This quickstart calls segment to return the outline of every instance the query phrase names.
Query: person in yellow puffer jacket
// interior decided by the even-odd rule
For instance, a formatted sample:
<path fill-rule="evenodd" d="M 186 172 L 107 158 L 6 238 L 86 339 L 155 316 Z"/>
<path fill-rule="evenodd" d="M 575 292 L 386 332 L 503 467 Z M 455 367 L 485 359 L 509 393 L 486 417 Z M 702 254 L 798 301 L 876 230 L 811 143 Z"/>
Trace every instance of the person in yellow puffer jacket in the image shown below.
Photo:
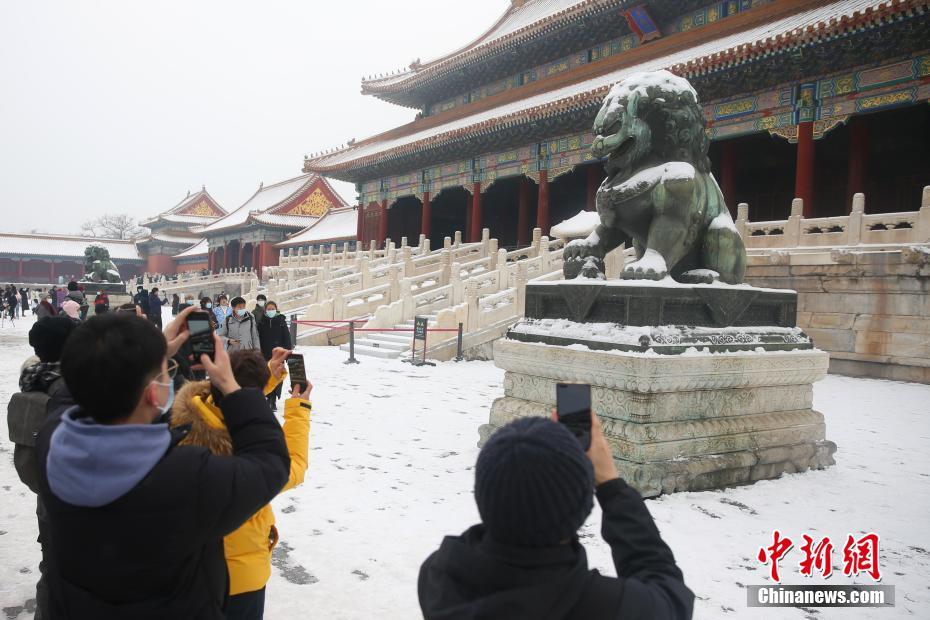
<path fill-rule="evenodd" d="M 264 606 L 265 586 L 270 576 L 272 551 L 278 540 L 275 518 L 272 508 L 268 503 L 234 532 L 224 538 L 225 557 L 229 573 L 230 599 L 226 612 L 226 619 L 262 619 Z M 217 403 L 217 395 L 208 381 L 188 383 L 179 391 L 171 414 L 170 427 L 190 425 L 190 429 L 182 444 L 200 445 L 219 455 L 232 454 L 230 438 Z M 290 489 L 302 483 L 308 463 L 308 445 L 311 405 L 308 399 L 313 386 L 309 382 L 306 391 L 299 394 L 299 387 L 293 387 L 291 396 L 285 403 L 283 430 L 291 462 L 289 477 L 282 491 Z M 290 352 L 278 347 L 267 364 L 257 350 L 243 350 L 229 354 L 234 376 L 242 387 L 262 388 L 265 395 L 274 390 L 285 378 L 284 360 Z"/>

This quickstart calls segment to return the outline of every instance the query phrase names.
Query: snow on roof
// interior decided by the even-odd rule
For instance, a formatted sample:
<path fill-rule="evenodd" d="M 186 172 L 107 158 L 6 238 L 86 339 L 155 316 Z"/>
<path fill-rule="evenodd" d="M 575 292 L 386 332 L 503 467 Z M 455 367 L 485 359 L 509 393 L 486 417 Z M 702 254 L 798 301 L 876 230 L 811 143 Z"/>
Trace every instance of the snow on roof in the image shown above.
<path fill-rule="evenodd" d="M 357 209 L 351 208 L 335 209 L 329 211 L 321 218 L 303 230 L 291 236 L 275 246 L 281 248 L 347 239 L 354 239 L 357 234 Z"/>
<path fill-rule="evenodd" d="M 48 256 L 79 259 L 83 261 L 85 249 L 92 244 L 102 246 L 108 250 L 112 259 L 125 260 L 141 260 L 140 256 L 133 240 L 124 240 L 102 239 L 88 237 L 61 235 L 0 233 L 0 254 L 6 254 L 26 256 Z"/>
<path fill-rule="evenodd" d="M 173 258 L 181 258 L 194 257 L 208 254 L 209 248 L 209 243 L 207 239 L 201 239 L 195 244 L 191 246 L 179 253 L 173 256 Z"/>
<path fill-rule="evenodd" d="M 592 0 L 527 0 L 521 6 L 513 3 L 495 23 L 482 35 L 459 49 L 421 64 L 415 68 L 387 77 L 364 81 L 363 88 L 381 91 L 404 82 L 411 77 L 427 71 L 432 73 L 440 67 L 453 64 L 477 52 L 482 51 L 502 42 L 516 33 L 529 29 L 543 22 L 549 21 L 558 14 L 568 12 L 578 5 L 592 4 Z"/>
<path fill-rule="evenodd" d="M 563 107 L 594 96 L 602 96 L 610 86 L 635 73 L 665 69 L 704 58 L 715 56 L 730 50 L 758 44 L 790 34 L 801 34 L 811 27 L 818 32 L 817 24 L 826 24 L 841 27 L 841 16 L 849 16 L 892 3 L 892 0 L 837 0 L 798 13 L 706 42 L 700 45 L 657 57 L 592 78 L 402 136 L 388 139 L 370 138 L 338 151 L 307 160 L 306 169 L 323 172 L 360 166 L 394 149 L 411 152 L 422 146 L 433 146 L 471 132 L 477 125 L 490 124 L 503 126 L 523 122 L 530 113 L 535 117 L 558 111 Z"/>
<path fill-rule="evenodd" d="M 586 238 L 600 223 L 600 218 L 598 213 L 594 211 L 581 211 L 574 216 L 561 222 L 550 229 L 550 236 L 554 238 L 571 239 Z"/>
<path fill-rule="evenodd" d="M 137 243 L 151 241 L 158 241 L 168 243 L 185 244 L 185 246 L 190 244 L 197 239 L 196 237 L 157 232 L 143 238 L 137 239 Z"/>
<path fill-rule="evenodd" d="M 307 187 L 319 178 L 316 174 L 310 173 L 270 185 L 261 187 L 241 206 L 233 212 L 203 228 L 198 229 L 198 233 L 208 233 L 245 224 L 249 219 L 250 214 L 254 212 L 263 214 L 268 223 L 278 225 L 287 225 L 306 226 L 308 217 L 302 216 L 270 216 L 263 213 L 281 205 Z"/>
<path fill-rule="evenodd" d="M 219 210 L 221 214 L 227 214 L 213 198 L 203 186 L 202 190 L 192 194 L 189 192 L 187 196 L 174 206 L 166 211 L 156 216 L 139 223 L 143 226 L 162 220 L 179 223 L 205 224 L 217 219 L 217 216 L 178 215 L 178 213 L 186 209 L 201 199 L 209 199 L 212 204 Z"/>

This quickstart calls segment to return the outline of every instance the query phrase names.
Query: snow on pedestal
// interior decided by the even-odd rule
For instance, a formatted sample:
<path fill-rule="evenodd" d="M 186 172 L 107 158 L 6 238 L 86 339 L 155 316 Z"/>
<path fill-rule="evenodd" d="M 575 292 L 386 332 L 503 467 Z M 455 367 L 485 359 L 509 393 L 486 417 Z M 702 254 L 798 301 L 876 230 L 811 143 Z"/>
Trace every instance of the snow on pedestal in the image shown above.
<path fill-rule="evenodd" d="M 600 222 L 598 213 L 593 211 L 582 211 L 574 216 L 557 224 L 551 228 L 550 234 L 553 238 L 557 238 L 569 240 L 574 239 L 582 239 L 588 237 L 596 228 Z"/>

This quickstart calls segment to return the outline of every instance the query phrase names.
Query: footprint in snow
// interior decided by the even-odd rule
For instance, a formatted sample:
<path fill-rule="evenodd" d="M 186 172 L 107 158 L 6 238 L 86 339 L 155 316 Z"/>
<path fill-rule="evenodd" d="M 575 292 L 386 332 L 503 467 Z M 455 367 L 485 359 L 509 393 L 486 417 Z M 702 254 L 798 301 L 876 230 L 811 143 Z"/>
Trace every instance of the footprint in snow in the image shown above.
<path fill-rule="evenodd" d="M 369 575 L 362 571 L 357 569 L 352 571 L 352 574 L 358 576 L 360 580 L 364 581 L 369 579 Z"/>

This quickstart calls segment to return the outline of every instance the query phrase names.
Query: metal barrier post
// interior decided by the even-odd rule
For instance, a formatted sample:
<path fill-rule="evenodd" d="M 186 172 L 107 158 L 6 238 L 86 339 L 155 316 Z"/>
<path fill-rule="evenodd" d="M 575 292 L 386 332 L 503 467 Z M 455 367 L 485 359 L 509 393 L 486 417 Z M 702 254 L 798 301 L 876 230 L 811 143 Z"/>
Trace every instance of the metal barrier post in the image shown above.
<path fill-rule="evenodd" d="M 349 359 L 344 362 L 346 364 L 359 364 L 359 361 L 355 358 L 354 351 L 355 341 L 354 343 L 355 335 L 355 321 L 349 321 Z"/>
<path fill-rule="evenodd" d="M 297 347 L 297 315 L 292 313 L 289 327 L 292 347 Z"/>
<path fill-rule="evenodd" d="M 459 322 L 458 324 L 457 343 L 457 353 L 454 361 L 463 361 L 463 323 Z"/>

